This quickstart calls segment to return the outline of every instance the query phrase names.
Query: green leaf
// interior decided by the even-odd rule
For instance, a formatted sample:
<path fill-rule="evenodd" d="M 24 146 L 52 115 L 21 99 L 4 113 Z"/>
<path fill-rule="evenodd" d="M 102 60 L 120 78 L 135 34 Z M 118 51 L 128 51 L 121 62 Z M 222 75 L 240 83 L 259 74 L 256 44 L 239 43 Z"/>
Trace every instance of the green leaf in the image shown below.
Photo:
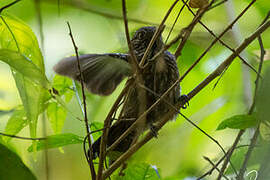
<path fill-rule="evenodd" d="M 92 133 L 94 139 L 95 139 L 99 138 L 102 134 L 102 130 L 104 127 L 103 128 L 104 124 L 103 123 L 95 121 L 96 122 L 91 122 L 90 127 L 91 131 L 94 131 L 101 130 L 95 133 Z"/>
<path fill-rule="evenodd" d="M 39 48 L 38 42 L 35 35 L 29 26 L 24 23 L 24 22 L 17 18 L 8 14 L 2 15 L 1 13 L 0 26 L 0 49 L 7 49 L 17 51 L 24 55 L 26 57 L 40 69 L 40 71 L 44 73 L 45 71 L 43 58 L 41 52 Z"/>
<path fill-rule="evenodd" d="M 270 141 L 270 122 L 266 121 L 261 123 L 260 124 L 260 133 L 263 139 L 267 141 Z"/>
<path fill-rule="evenodd" d="M 155 170 L 151 166 L 151 165 L 144 163 L 140 164 L 129 164 L 127 169 L 124 170 L 124 172 L 125 176 L 119 176 L 115 175 L 114 178 L 116 180 L 158 180 L 160 179 L 157 174 Z"/>
<path fill-rule="evenodd" d="M 72 86 L 72 80 L 69 78 L 63 76 L 55 75 L 54 79 L 53 80 L 53 86 L 58 92 L 60 96 L 64 95 L 65 97 L 65 101 L 68 102 L 71 100 L 74 94 L 74 91 L 71 89 L 70 89 Z"/>
<path fill-rule="evenodd" d="M 37 151 L 45 149 L 53 148 L 57 148 L 72 144 L 79 144 L 83 143 L 83 138 L 74 134 L 68 133 L 64 133 L 66 134 L 61 134 L 49 136 L 48 137 L 46 140 L 42 140 L 37 142 Z M 31 145 L 28 149 L 29 152 L 33 152 L 33 145 Z"/>
<path fill-rule="evenodd" d="M 43 79 L 45 84 L 47 84 L 45 76 L 45 71 L 43 59 L 37 40 L 35 36 L 30 27 L 17 18 L 9 15 L 0 15 L 0 49 L 5 49 L 11 51 L 1 51 L 6 53 L 2 58 L 3 60 L 4 56 L 7 62 L 12 65 L 12 71 L 16 84 L 18 90 L 25 110 L 29 125 L 30 129 L 30 137 L 36 137 L 37 126 L 37 122 L 40 110 L 43 104 L 43 99 L 45 91 L 41 85 L 32 82 L 34 82 L 33 80 L 29 80 L 29 76 L 33 73 L 34 79 L 38 81 Z M 32 64 L 27 63 L 26 67 L 33 72 L 26 75 L 28 73 L 21 69 L 25 67 L 22 61 L 23 57 L 32 62 L 33 66 Z M 14 61 L 19 62 L 19 66 L 16 66 Z M 18 52 L 18 54 L 10 52 L 14 51 Z M 36 70 L 33 65 L 37 67 Z"/>
<path fill-rule="evenodd" d="M 53 103 L 50 103 L 47 109 L 47 116 L 51 124 L 51 126 L 53 130 L 56 134 L 61 133 L 67 114 L 67 111 L 59 104 L 55 102 L 51 102 Z"/>
<path fill-rule="evenodd" d="M 270 113 L 269 109 L 270 101 L 270 68 L 268 68 L 263 76 L 264 77 L 259 90 L 258 92 L 257 101 L 257 108 L 256 108 L 258 112 L 257 112 L 259 120 L 262 121 L 266 121 L 270 122 Z"/>
<path fill-rule="evenodd" d="M 0 49 L 0 60 L 6 63 L 12 67 L 15 71 L 20 73 L 24 76 L 28 78 L 32 81 L 48 89 L 50 86 L 49 87 L 49 82 L 46 77 L 45 75 L 39 68 L 23 55 L 15 51 L 10 50 L 6 49 Z"/>
<path fill-rule="evenodd" d="M 19 156 L 4 146 L 5 145 L 0 144 L 0 179 L 3 180 L 18 180 L 16 179 L 25 180 L 35 180 L 36 178 L 26 165 L 23 163 Z"/>
<path fill-rule="evenodd" d="M 222 121 L 219 125 L 217 129 L 218 130 L 222 130 L 226 128 L 237 129 L 244 129 L 248 128 L 253 127 L 258 123 L 258 120 L 252 115 L 236 115 Z"/>
<path fill-rule="evenodd" d="M 15 135 L 20 132 L 20 130 L 27 126 L 28 125 L 27 116 L 26 118 L 26 113 L 23 108 L 22 106 L 19 106 L 13 113 L 11 117 L 9 119 L 5 128 L 5 133 L 13 135 Z M 11 140 L 11 137 L 4 137 L 4 138 L 7 142 Z"/>

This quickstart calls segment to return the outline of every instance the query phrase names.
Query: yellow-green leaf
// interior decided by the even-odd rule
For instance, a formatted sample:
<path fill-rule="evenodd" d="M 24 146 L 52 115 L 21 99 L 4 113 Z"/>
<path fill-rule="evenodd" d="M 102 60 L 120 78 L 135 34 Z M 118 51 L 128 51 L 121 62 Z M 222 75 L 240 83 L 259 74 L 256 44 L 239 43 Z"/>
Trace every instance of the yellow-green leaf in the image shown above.
<path fill-rule="evenodd" d="M 217 129 L 218 130 L 222 130 L 226 128 L 237 129 L 246 129 L 252 127 L 254 127 L 258 122 L 254 115 L 236 115 L 231 117 L 227 119 L 226 119 L 220 123 Z"/>
<path fill-rule="evenodd" d="M 83 143 L 83 138 L 74 134 L 68 133 L 64 134 L 61 134 L 49 136 L 46 140 L 42 140 L 37 142 L 37 151 L 45 149 L 53 148 L 57 148 L 72 144 L 79 144 Z M 28 149 L 29 152 L 33 152 L 33 145 L 31 145 Z"/>

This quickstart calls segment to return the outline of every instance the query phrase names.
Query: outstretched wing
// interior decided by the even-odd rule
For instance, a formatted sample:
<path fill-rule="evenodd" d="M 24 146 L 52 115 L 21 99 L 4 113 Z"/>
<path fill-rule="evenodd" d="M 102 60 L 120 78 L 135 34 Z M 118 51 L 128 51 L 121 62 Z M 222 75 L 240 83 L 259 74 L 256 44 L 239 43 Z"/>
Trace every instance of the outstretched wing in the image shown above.
<path fill-rule="evenodd" d="M 128 54 L 110 53 L 112 54 L 87 54 L 79 56 L 81 67 L 82 72 L 84 77 L 84 82 L 87 89 L 91 92 L 95 94 L 104 95 L 108 95 L 112 93 L 120 82 L 122 81 L 124 77 L 131 75 L 131 67 L 128 62 Z M 80 80 L 80 75 L 77 64 L 77 60 L 75 56 L 71 56 L 73 57 L 64 58 L 54 66 L 54 71 L 58 74 L 69 77 L 76 80 Z"/>

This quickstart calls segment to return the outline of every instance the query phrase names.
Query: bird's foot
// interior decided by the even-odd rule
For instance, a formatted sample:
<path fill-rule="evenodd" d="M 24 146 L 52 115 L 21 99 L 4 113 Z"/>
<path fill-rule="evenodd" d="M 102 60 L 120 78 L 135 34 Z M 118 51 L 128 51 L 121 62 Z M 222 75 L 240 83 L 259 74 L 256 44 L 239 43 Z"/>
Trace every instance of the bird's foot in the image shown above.
<path fill-rule="evenodd" d="M 185 109 L 189 106 L 189 97 L 186 95 L 181 95 L 178 100 L 178 102 L 179 100 L 181 104 L 183 104 L 182 108 Z"/>
<path fill-rule="evenodd" d="M 150 130 L 152 134 L 156 139 L 158 135 L 158 130 L 156 126 L 152 124 L 150 124 Z"/>

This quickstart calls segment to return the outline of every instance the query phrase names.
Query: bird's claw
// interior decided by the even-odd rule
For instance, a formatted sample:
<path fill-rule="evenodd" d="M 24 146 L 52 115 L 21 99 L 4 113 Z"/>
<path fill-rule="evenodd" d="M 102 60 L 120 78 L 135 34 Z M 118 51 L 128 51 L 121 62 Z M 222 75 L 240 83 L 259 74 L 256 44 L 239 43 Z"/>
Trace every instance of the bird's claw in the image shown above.
<path fill-rule="evenodd" d="M 158 135 L 158 131 L 157 127 L 152 124 L 150 126 L 150 130 L 152 134 L 156 139 Z"/>
<path fill-rule="evenodd" d="M 182 108 L 185 109 L 189 106 L 189 97 L 186 95 L 181 95 L 179 98 L 180 103 L 183 104 Z"/>

